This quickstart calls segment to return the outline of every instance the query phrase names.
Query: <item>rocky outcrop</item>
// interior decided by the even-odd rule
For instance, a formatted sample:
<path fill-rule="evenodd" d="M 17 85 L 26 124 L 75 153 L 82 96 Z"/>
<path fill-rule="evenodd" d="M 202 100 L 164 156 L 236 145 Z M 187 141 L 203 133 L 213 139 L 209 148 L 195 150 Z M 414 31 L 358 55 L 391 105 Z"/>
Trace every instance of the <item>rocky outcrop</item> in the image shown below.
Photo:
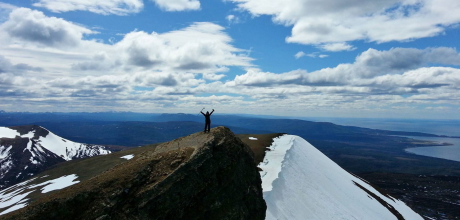
<path fill-rule="evenodd" d="M 226 127 L 213 128 L 210 133 L 197 133 L 160 145 L 153 150 L 147 151 L 91 179 L 64 189 L 47 197 L 37 200 L 25 208 L 1 217 L 7 219 L 158 219 L 265 219 L 266 205 L 263 199 L 260 176 L 257 170 L 252 151 Z"/>

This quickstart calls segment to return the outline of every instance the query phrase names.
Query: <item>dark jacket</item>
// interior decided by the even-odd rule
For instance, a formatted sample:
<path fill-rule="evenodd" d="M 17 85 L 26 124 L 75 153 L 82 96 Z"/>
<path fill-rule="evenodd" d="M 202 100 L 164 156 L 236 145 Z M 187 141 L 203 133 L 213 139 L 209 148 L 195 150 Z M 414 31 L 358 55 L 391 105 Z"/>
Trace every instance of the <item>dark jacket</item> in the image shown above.
<path fill-rule="evenodd" d="M 210 117 L 214 111 L 214 109 L 211 113 L 207 112 L 206 114 L 202 112 L 201 112 L 205 117 L 206 122 L 210 122 L 210 120 L 211 122 Z"/>

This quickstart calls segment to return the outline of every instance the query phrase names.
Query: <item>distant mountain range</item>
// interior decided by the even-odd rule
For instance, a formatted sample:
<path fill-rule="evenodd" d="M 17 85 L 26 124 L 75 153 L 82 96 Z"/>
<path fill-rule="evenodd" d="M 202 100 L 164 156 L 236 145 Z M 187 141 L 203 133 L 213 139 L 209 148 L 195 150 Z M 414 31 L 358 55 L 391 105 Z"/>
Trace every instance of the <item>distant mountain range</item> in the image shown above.
<path fill-rule="evenodd" d="M 202 115 L 182 114 L 151 114 L 120 112 L 107 112 L 105 113 L 5 113 L 0 115 L 0 126 L 12 126 L 36 124 L 48 128 L 63 137 L 77 141 L 87 143 L 110 145 L 136 146 L 167 141 L 204 129 L 204 119 Z M 417 132 L 411 132 L 391 131 L 363 128 L 351 126 L 342 126 L 327 122 L 316 122 L 294 119 L 272 119 L 233 115 L 220 115 L 216 112 L 212 117 L 211 127 L 223 125 L 229 127 L 235 134 L 248 133 L 257 134 L 282 132 L 301 136 L 306 139 L 337 141 L 343 142 L 361 140 L 365 138 L 376 139 L 390 135 L 415 136 L 424 136 L 433 137 L 437 135 Z"/>
<path fill-rule="evenodd" d="M 111 151 L 104 146 L 76 143 L 58 136 L 44 128 L 39 126 L 16 126 L 14 127 L 0 127 L 0 189 L 22 181 L 58 163 L 75 159 L 87 158 L 92 156 L 111 153 Z"/>

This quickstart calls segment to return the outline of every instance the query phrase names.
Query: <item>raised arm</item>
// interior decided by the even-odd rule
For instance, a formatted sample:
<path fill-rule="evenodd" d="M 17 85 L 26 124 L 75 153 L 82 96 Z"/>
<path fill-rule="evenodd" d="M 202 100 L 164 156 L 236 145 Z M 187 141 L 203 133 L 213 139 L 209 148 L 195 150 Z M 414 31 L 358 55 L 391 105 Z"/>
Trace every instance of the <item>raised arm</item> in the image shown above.
<path fill-rule="evenodd" d="M 205 115 L 201 110 L 201 115 L 202 113 L 205 117 Z"/>
<path fill-rule="evenodd" d="M 214 111 L 214 108 L 210 114 L 211 116 Z"/>

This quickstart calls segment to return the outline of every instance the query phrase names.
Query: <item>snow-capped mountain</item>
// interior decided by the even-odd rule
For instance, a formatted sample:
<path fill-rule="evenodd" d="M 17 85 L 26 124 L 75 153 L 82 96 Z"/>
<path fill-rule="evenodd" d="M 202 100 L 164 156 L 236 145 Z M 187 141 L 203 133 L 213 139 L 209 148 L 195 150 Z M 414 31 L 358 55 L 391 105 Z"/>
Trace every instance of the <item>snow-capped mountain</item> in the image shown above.
<path fill-rule="evenodd" d="M 74 159 L 90 157 L 97 155 L 112 153 L 103 146 L 77 143 L 67 140 L 56 135 L 44 128 L 39 126 L 31 125 L 29 126 L 5 127 L 0 127 L 0 189 L 4 188 L 24 180 L 57 163 Z"/>
<path fill-rule="evenodd" d="M 347 172 L 305 140 L 300 137 L 292 135 L 285 135 L 275 139 L 265 157 L 263 162 L 259 164 L 261 171 L 263 193 L 267 206 L 266 219 L 327 219 L 331 220 L 336 219 L 409 219 L 424 219 L 402 202 L 390 196 L 381 193 L 370 185 L 364 180 Z"/>

